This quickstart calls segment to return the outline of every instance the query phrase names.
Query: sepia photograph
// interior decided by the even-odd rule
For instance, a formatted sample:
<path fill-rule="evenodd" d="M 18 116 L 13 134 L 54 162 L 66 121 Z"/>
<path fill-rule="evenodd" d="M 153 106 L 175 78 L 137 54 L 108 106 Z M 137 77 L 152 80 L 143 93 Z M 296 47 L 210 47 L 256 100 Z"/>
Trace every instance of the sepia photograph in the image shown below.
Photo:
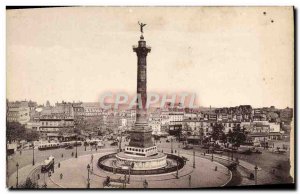
<path fill-rule="evenodd" d="M 6 184 L 8 190 L 31 189 L 35 190 L 66 189 L 83 190 L 150 189 L 254 189 L 267 188 L 295 189 L 295 89 L 295 34 L 295 10 L 293 6 L 156 6 L 76 6 L 72 7 L 6 7 Z"/>

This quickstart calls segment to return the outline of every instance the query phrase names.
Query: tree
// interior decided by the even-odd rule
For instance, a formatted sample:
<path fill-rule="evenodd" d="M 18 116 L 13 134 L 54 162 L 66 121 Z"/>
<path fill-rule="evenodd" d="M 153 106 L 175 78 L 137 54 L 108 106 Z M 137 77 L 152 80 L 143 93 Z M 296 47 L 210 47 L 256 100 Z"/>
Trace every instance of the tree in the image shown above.
<path fill-rule="evenodd" d="M 77 127 L 75 127 L 73 131 L 74 133 L 79 134 L 81 133 L 81 130 Z"/>
<path fill-rule="evenodd" d="M 26 183 L 24 183 L 20 185 L 19 186 L 18 188 L 30 189 L 34 188 L 38 188 L 38 184 L 37 184 L 33 182 L 32 181 L 30 178 L 27 178 L 25 182 Z"/>
<path fill-rule="evenodd" d="M 16 140 L 20 140 L 24 139 L 26 131 L 24 126 L 17 122 L 7 122 L 7 133 L 6 131 L 7 136 L 7 140 L 10 142 Z"/>
<path fill-rule="evenodd" d="M 234 144 L 234 145 L 238 146 L 245 142 L 246 138 L 246 136 L 240 126 L 241 125 L 235 125 L 237 126 L 233 127 L 233 131 L 231 133 L 231 129 L 227 135 L 228 138 L 230 143 Z"/>
<path fill-rule="evenodd" d="M 218 123 L 217 124 L 213 126 L 213 128 L 212 135 L 211 135 L 214 140 L 224 140 L 224 136 L 226 140 L 226 137 L 224 131 L 224 126 L 222 124 Z"/>
<path fill-rule="evenodd" d="M 35 141 L 39 139 L 39 135 L 37 131 L 30 131 L 26 133 L 26 140 L 29 141 Z"/>

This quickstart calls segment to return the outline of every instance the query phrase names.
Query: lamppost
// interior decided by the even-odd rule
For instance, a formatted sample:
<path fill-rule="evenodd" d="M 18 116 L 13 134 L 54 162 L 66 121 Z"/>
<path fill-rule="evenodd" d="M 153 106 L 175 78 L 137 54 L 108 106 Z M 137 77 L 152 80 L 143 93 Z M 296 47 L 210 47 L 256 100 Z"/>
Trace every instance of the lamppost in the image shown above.
<path fill-rule="evenodd" d="M 18 172 L 19 164 L 18 163 L 16 164 L 17 170 L 17 174 L 16 178 L 17 182 L 16 184 L 16 188 L 18 188 L 18 180 L 19 176 L 18 178 Z"/>
<path fill-rule="evenodd" d="M 126 184 L 127 180 L 125 179 L 127 179 L 127 175 L 125 173 L 124 178 L 124 188 L 126 188 Z"/>
<path fill-rule="evenodd" d="M 121 131 L 120 136 L 119 148 L 119 152 L 121 152 L 121 148 L 122 140 L 122 133 Z"/>
<path fill-rule="evenodd" d="M 129 168 L 128 175 L 129 173 L 128 178 L 128 184 L 130 184 L 130 178 L 131 170 L 131 166 L 129 166 Z"/>
<path fill-rule="evenodd" d="M 178 158 L 176 161 L 177 163 L 176 168 L 177 166 L 176 179 L 179 179 L 178 168 Z"/>
<path fill-rule="evenodd" d="M 173 153 L 173 138 L 171 138 L 171 153 Z"/>
<path fill-rule="evenodd" d="M 257 163 L 254 168 L 255 172 L 255 185 L 257 185 L 257 169 L 258 171 Z"/>
<path fill-rule="evenodd" d="M 211 159 L 213 163 L 214 158 L 213 153 L 214 155 L 214 148 L 212 146 L 212 158 Z"/>
<path fill-rule="evenodd" d="M 87 184 L 87 188 L 90 188 L 90 180 L 89 176 L 90 170 L 90 165 L 88 163 L 87 167 L 88 173 Z"/>
<path fill-rule="evenodd" d="M 193 168 L 195 168 L 195 150 L 193 150 Z"/>
<path fill-rule="evenodd" d="M 34 152 L 34 143 L 32 143 L 33 151 L 33 156 L 32 165 L 34 166 L 35 165 Z"/>
<path fill-rule="evenodd" d="M 76 146 L 75 144 L 76 148 L 75 158 L 78 158 L 77 149 L 77 142 L 78 138 L 76 134 L 76 144 L 75 142 Z"/>
<path fill-rule="evenodd" d="M 93 173 L 93 161 L 94 155 L 92 153 L 91 158 L 92 171 Z"/>

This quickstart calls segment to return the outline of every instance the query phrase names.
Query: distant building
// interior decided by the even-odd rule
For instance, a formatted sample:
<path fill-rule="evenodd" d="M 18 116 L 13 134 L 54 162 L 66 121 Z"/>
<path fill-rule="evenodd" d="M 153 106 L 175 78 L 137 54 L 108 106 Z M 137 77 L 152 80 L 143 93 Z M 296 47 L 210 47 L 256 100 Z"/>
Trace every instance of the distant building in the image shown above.
<path fill-rule="evenodd" d="M 160 135 L 161 133 L 161 118 L 159 113 L 152 113 L 154 114 L 150 114 L 150 117 L 148 123 L 150 127 L 152 130 L 152 134 L 156 135 Z"/>
<path fill-rule="evenodd" d="M 58 134 L 60 131 L 64 132 L 69 131 L 74 129 L 74 118 L 72 117 L 66 117 L 63 115 L 55 114 L 51 114 L 53 115 L 47 115 L 41 116 L 40 120 L 39 118 L 40 125 L 38 131 L 39 131 L 41 136 L 44 137 L 48 136 L 47 135 L 47 133 L 54 133 Z"/>
<path fill-rule="evenodd" d="M 180 109 L 174 108 L 169 110 L 169 131 L 170 135 L 175 135 L 179 133 L 182 129 L 183 119 L 184 115 L 184 111 Z"/>
<path fill-rule="evenodd" d="M 169 125 L 170 121 L 169 111 L 167 110 L 162 110 L 160 115 L 161 119 L 161 124 L 162 126 L 166 126 Z"/>
<path fill-rule="evenodd" d="M 26 124 L 30 119 L 30 112 L 33 108 L 31 101 L 30 100 L 30 104 L 28 101 L 17 101 L 15 102 L 8 102 L 7 105 L 7 118 L 8 122 L 18 122 L 21 124 Z"/>
<path fill-rule="evenodd" d="M 87 117 L 94 117 L 101 116 L 103 111 L 100 105 L 100 103 L 88 102 L 84 102 L 86 103 L 82 103 L 82 107 L 84 108 L 84 116 Z"/>

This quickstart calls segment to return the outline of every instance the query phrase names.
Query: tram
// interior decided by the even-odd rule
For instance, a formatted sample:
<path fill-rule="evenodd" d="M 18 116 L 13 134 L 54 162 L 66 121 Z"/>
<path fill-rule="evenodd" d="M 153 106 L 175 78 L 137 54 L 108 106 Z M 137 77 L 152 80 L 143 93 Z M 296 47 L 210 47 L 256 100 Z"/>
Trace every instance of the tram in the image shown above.
<path fill-rule="evenodd" d="M 53 149 L 60 148 L 60 143 L 44 143 L 46 144 L 42 144 L 38 146 L 39 151 L 40 150 L 44 150 Z"/>
<path fill-rule="evenodd" d="M 54 171 L 54 158 L 55 157 L 51 156 L 47 159 L 46 159 L 42 165 L 41 170 L 42 173 L 46 173 L 50 171 L 50 170 Z"/>
<path fill-rule="evenodd" d="M 82 142 L 80 141 L 69 141 L 67 142 L 61 142 L 60 145 L 61 148 L 64 148 L 72 146 L 77 146 L 75 145 L 80 146 L 82 145 Z"/>

